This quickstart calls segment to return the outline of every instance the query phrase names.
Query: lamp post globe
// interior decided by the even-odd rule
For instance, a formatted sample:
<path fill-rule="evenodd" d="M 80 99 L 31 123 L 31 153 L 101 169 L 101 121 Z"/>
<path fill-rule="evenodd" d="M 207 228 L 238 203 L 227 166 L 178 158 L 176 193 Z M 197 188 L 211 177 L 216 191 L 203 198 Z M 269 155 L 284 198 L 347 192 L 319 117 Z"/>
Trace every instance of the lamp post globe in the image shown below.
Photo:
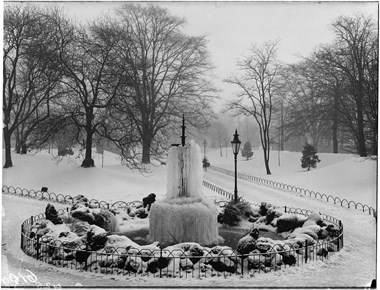
<path fill-rule="evenodd" d="M 234 202 L 236 203 L 238 200 L 237 181 L 237 155 L 238 155 L 241 143 L 241 142 L 238 137 L 239 135 L 236 128 L 235 134 L 233 135 L 234 139 L 231 142 L 232 150 L 234 155 L 235 169 L 235 178 L 234 197 Z"/>

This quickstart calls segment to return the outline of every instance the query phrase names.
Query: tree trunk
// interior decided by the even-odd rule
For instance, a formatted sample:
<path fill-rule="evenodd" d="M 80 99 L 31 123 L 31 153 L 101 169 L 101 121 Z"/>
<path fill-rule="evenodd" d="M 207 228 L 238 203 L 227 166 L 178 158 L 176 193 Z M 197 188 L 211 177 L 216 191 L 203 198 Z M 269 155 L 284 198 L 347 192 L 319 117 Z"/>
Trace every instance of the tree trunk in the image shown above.
<path fill-rule="evenodd" d="M 148 117 L 144 117 L 142 129 L 142 155 L 142 163 L 145 164 L 149 164 L 151 155 L 150 153 L 153 137 L 152 138 L 153 135 L 150 129 L 151 128 L 149 119 Z"/>
<path fill-rule="evenodd" d="M 93 136 L 92 127 L 92 114 L 87 114 L 86 117 L 86 145 L 85 158 L 82 163 L 81 167 L 86 168 L 95 167 L 94 161 L 92 158 L 92 141 Z"/>
<path fill-rule="evenodd" d="M 362 157 L 367 157 L 367 153 L 366 148 L 364 130 L 363 110 L 363 104 L 361 96 L 356 97 L 357 115 L 357 126 L 358 146 L 358 154 Z"/>
<path fill-rule="evenodd" d="M 27 154 L 27 147 L 26 142 L 25 140 L 21 140 L 21 154 Z"/>
<path fill-rule="evenodd" d="M 378 151 L 376 150 L 378 149 L 377 146 L 378 145 L 377 140 L 377 130 L 376 128 L 373 132 L 372 139 L 372 150 L 371 154 L 375 156 L 377 156 Z"/>
<path fill-rule="evenodd" d="M 5 163 L 3 167 L 4 168 L 8 168 L 13 166 L 12 160 L 11 157 L 11 132 L 9 131 L 7 126 L 6 125 L 3 129 L 3 134 L 5 149 Z"/>
<path fill-rule="evenodd" d="M 21 147 L 20 134 L 18 129 L 16 129 L 15 148 L 15 152 L 18 154 L 20 154 L 21 150 Z"/>
<path fill-rule="evenodd" d="M 269 150 L 268 148 L 264 148 L 264 160 L 266 169 L 266 173 L 267 175 L 271 175 L 271 173 L 269 165 Z"/>
<path fill-rule="evenodd" d="M 282 99 L 281 106 L 281 123 L 280 140 L 280 151 L 284 151 L 284 106 L 283 101 Z"/>
<path fill-rule="evenodd" d="M 145 134 L 142 139 L 143 141 L 142 161 L 143 164 L 149 164 L 150 162 L 150 152 L 151 144 L 152 140 L 151 140 L 150 136 L 146 136 L 149 134 Z"/>
<path fill-rule="evenodd" d="M 338 108 L 338 101 L 339 95 L 336 95 L 338 94 L 337 92 L 335 96 L 334 99 L 334 112 L 332 122 L 333 122 L 332 127 L 332 133 L 333 149 L 333 153 L 338 153 L 338 117 L 339 113 Z"/>

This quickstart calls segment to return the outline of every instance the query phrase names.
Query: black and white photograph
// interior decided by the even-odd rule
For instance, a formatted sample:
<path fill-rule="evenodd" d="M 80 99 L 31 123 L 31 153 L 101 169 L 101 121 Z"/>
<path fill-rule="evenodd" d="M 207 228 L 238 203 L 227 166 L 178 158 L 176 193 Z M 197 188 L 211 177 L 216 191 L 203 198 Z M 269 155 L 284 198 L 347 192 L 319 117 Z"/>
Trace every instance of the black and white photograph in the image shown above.
<path fill-rule="evenodd" d="M 377 229 L 379 1 L 4 1 L 2 5 L 3 43 L 2 100 L 2 175 L 1 288 L 103 288 L 165 289 L 172 288 L 223 289 L 377 288 Z"/>

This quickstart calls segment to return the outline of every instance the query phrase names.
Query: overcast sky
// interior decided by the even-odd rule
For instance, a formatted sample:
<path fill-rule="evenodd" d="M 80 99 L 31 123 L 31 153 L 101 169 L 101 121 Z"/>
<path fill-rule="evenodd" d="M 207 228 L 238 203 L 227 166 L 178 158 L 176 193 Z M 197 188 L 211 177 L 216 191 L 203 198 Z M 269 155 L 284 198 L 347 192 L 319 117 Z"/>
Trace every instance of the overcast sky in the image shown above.
<path fill-rule="evenodd" d="M 214 1 L 208 2 L 165 2 L 151 2 L 157 3 L 167 8 L 175 15 L 184 17 L 188 22 L 183 31 L 190 35 L 206 35 L 209 42 L 209 50 L 212 56 L 212 60 L 216 68 L 215 74 L 218 78 L 215 82 L 217 88 L 221 89 L 220 96 L 222 101 L 232 97 L 234 89 L 231 85 L 223 83 L 222 80 L 233 74 L 235 69 L 236 60 L 246 54 L 252 44 L 258 44 L 271 40 L 280 39 L 279 57 L 284 63 L 297 62 L 299 55 L 308 56 L 317 45 L 332 42 L 334 35 L 328 26 L 333 20 L 342 15 L 352 16 L 356 13 L 361 13 L 372 16 L 377 22 L 378 8 L 378 2 L 367 2 L 363 1 L 351 2 L 252 2 L 248 1 L 242 2 L 218 2 Z M 102 1 L 98 2 L 91 2 L 81 1 L 79 2 L 57 2 L 67 10 L 67 14 L 80 22 L 90 20 L 121 6 L 123 2 Z"/>

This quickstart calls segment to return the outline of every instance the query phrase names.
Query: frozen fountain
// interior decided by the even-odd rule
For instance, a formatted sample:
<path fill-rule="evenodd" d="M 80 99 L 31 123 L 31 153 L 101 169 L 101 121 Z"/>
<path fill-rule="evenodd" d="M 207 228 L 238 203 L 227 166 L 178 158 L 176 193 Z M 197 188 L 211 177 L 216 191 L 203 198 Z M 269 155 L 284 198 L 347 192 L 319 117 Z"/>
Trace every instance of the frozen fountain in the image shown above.
<path fill-rule="evenodd" d="M 172 146 L 169 150 L 167 163 L 168 167 L 167 178 L 167 194 L 165 199 L 161 201 L 156 201 L 152 206 L 149 215 L 149 240 L 158 241 L 162 244 L 171 244 L 185 242 L 194 242 L 204 245 L 214 245 L 218 243 L 218 232 L 217 219 L 218 211 L 214 203 L 203 196 L 202 183 L 202 175 L 201 154 L 199 146 L 192 140 L 187 144 L 185 144 L 185 127 L 183 118 L 182 133 L 182 145 Z"/>

